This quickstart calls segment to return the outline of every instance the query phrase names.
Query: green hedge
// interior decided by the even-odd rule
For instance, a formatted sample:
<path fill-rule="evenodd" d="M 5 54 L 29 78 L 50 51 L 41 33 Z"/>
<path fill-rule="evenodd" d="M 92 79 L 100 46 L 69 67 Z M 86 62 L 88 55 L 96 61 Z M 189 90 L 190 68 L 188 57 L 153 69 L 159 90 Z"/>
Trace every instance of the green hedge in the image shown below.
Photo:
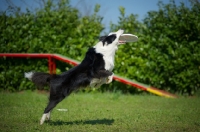
<path fill-rule="evenodd" d="M 172 0 L 169 4 L 158 3 L 159 7 L 159 11 L 152 11 L 148 13 L 143 22 L 137 21 L 137 15 L 132 14 L 126 17 L 125 8 L 119 7 L 120 14 L 118 24 L 111 24 L 111 31 L 115 31 L 122 27 L 126 33 L 132 33 L 139 36 L 139 41 L 135 43 L 130 43 L 120 46 L 116 54 L 116 58 L 114 73 L 144 83 L 175 93 L 191 95 L 195 94 L 200 88 L 200 42 L 200 27 L 199 23 L 200 19 L 200 4 L 197 2 L 190 2 L 191 6 L 187 7 L 183 4 L 176 6 Z M 0 13 L 0 33 L 1 37 L 0 42 L 0 53 L 57 53 L 81 61 L 88 48 L 96 43 L 100 34 L 104 28 L 102 21 L 103 17 L 99 15 L 100 5 L 96 5 L 91 16 L 81 16 L 78 9 L 71 7 L 68 0 L 60 0 L 56 3 L 48 0 L 43 8 L 32 13 L 28 10 L 24 13 L 17 11 L 7 15 L 10 10 Z M 34 85 L 23 77 L 24 72 L 34 70 L 48 72 L 47 60 L 28 59 L 0 58 L 0 90 L 18 91 L 26 89 L 35 89 Z M 105 91 L 116 91 L 118 90 L 131 93 L 140 92 L 136 89 L 114 81 L 112 84 L 103 86 L 100 90 Z M 57 73 L 60 73 L 72 67 L 72 66 L 61 62 L 57 62 Z"/>
<path fill-rule="evenodd" d="M 70 7 L 69 1 L 65 0 L 61 0 L 54 4 L 49 0 L 45 5 L 44 9 L 37 10 L 32 14 L 28 9 L 26 13 L 22 13 L 18 11 L 10 15 L 6 14 L 11 11 L 9 9 L 5 12 L 1 12 L 0 17 L 0 33 L 1 37 L 0 42 L 1 47 L 0 50 L 1 53 L 56 53 L 64 55 L 80 61 L 83 59 L 84 55 L 88 48 L 94 44 L 98 40 L 99 34 L 103 29 L 103 25 L 101 24 L 102 18 L 98 14 L 99 8 L 100 10 L 100 5 L 96 5 L 93 13 L 91 16 L 87 16 L 79 17 L 79 12 L 77 9 Z M 35 86 L 30 84 L 24 77 L 24 72 L 31 71 L 41 71 L 48 72 L 48 65 L 47 60 L 29 59 L 20 59 L 0 58 L 0 89 L 12 91 L 17 91 L 25 89 L 35 89 Z M 59 62 L 55 62 L 57 63 L 57 74 L 73 66 Z"/>
<path fill-rule="evenodd" d="M 186 7 L 182 2 L 180 6 L 175 5 L 174 1 L 172 1 L 168 4 L 164 4 L 161 2 L 158 3 L 159 7 L 159 11 L 154 11 L 148 12 L 148 14 L 144 20 L 143 23 L 139 23 L 136 19 L 137 16 L 132 14 L 129 16 L 125 16 L 125 9 L 122 7 L 120 7 L 120 11 L 121 15 L 119 18 L 119 23 L 116 25 L 112 23 L 112 30 L 116 30 L 119 28 L 129 29 L 127 31 L 131 33 L 134 33 L 139 36 L 139 40 L 137 43 L 129 44 L 121 48 L 121 49 L 117 54 L 116 64 L 120 63 L 124 66 L 122 68 L 121 65 L 116 65 L 115 69 L 117 73 L 123 76 L 127 76 L 129 78 L 135 79 L 139 81 L 171 92 L 176 93 L 187 95 L 192 95 L 196 93 L 196 91 L 200 90 L 200 26 L 200 3 L 197 2 L 191 3 L 191 8 Z"/>

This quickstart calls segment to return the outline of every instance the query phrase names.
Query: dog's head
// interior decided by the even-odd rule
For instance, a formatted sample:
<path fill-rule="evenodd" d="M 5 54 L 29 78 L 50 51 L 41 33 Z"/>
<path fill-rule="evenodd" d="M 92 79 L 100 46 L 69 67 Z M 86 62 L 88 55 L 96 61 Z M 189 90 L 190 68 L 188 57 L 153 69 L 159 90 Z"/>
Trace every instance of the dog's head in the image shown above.
<path fill-rule="evenodd" d="M 118 49 L 118 45 L 123 44 L 125 43 L 123 41 L 122 43 L 119 39 L 122 34 L 123 34 L 124 30 L 121 30 L 121 29 L 116 32 L 109 33 L 107 36 L 103 36 L 99 38 L 99 42 L 93 47 L 97 49 L 95 50 L 100 53 L 111 52 L 109 53 L 114 52 Z"/>

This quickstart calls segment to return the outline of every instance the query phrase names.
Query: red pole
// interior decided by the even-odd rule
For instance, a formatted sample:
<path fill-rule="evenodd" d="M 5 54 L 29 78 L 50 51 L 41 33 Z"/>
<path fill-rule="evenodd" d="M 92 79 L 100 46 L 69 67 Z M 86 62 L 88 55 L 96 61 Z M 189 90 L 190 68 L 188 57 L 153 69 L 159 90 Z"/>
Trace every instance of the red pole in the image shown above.
<path fill-rule="evenodd" d="M 48 63 L 49 73 L 52 74 L 52 57 L 50 55 L 48 58 Z"/>
<path fill-rule="evenodd" d="M 48 61 L 49 73 L 52 74 L 56 74 L 56 65 L 55 60 L 51 55 L 48 57 Z"/>
<path fill-rule="evenodd" d="M 55 59 L 52 59 L 52 66 L 53 74 L 56 74 L 56 66 Z"/>

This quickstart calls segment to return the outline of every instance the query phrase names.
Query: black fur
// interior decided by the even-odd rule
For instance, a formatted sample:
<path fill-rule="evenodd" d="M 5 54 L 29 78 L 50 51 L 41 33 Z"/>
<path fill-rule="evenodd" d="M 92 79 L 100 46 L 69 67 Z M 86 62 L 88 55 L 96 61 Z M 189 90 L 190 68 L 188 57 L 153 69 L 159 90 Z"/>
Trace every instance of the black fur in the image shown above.
<path fill-rule="evenodd" d="M 99 41 L 103 41 L 108 35 L 103 36 L 99 37 Z"/>
<path fill-rule="evenodd" d="M 116 34 L 111 34 L 113 35 L 106 36 L 102 36 L 98 39 L 103 42 L 103 46 L 104 46 L 106 42 L 107 44 L 107 45 L 112 43 L 116 38 Z"/>
<path fill-rule="evenodd" d="M 44 86 L 45 84 L 49 84 L 50 88 L 50 93 L 49 102 L 47 106 L 44 111 L 44 113 L 48 113 L 50 111 L 61 101 L 67 96 L 75 90 L 79 89 L 79 88 L 88 86 L 93 78 L 104 78 L 112 75 L 112 72 L 105 70 L 104 65 L 105 67 L 105 63 L 103 59 L 103 55 L 95 52 L 95 48 L 90 48 L 87 52 L 85 57 L 83 61 L 77 66 L 59 75 L 51 75 L 47 73 L 40 73 L 38 72 L 34 73 L 31 80 L 37 85 L 40 86 Z M 113 40 L 109 37 L 109 41 Z"/>
<path fill-rule="evenodd" d="M 31 77 L 32 82 L 38 86 L 38 87 L 42 88 L 48 84 L 49 84 L 52 77 L 57 75 L 51 75 L 47 73 L 37 72 L 36 71 L 33 75 L 32 79 Z"/>

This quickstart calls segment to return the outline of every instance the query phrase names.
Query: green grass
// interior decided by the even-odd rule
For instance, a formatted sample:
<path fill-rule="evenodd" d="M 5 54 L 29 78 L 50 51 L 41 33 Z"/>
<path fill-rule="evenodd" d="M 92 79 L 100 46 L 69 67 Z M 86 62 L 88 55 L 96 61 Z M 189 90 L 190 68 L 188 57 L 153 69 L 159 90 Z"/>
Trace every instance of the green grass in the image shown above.
<path fill-rule="evenodd" d="M 51 121 L 46 122 L 42 125 L 39 125 L 39 121 L 42 115 L 48 101 L 47 98 L 47 94 L 40 94 L 36 92 L 25 91 L 20 93 L 0 93 L 0 131 L 5 132 L 34 132 L 36 131 L 47 132 L 45 131 L 54 132 L 122 132 L 130 131 L 131 132 L 141 132 L 145 131 L 152 132 L 183 132 L 181 131 L 191 132 L 200 131 L 200 98 L 184 98 L 172 99 L 155 96 L 145 95 L 124 95 L 117 93 L 112 94 L 110 93 L 91 93 L 93 94 L 85 93 L 79 93 L 73 94 L 56 106 L 52 113 Z M 68 109 L 68 112 L 61 112 L 56 109 L 61 108 Z"/>

